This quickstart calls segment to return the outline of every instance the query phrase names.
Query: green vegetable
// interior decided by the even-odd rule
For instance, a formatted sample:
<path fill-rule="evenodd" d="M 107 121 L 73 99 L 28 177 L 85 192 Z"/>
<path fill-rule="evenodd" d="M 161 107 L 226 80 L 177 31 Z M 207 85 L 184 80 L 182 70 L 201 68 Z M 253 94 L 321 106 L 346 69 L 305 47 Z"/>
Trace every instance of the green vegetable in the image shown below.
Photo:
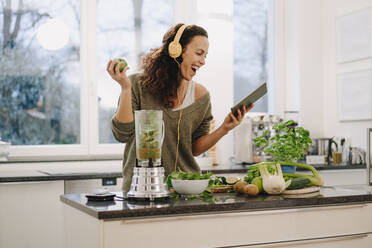
<path fill-rule="evenodd" d="M 237 182 L 241 180 L 240 179 L 239 177 L 227 177 L 225 181 L 227 182 L 225 183 L 229 185 L 233 185 Z"/>
<path fill-rule="evenodd" d="M 264 191 L 268 193 L 269 194 L 279 194 L 283 192 L 285 190 L 286 184 L 283 177 L 280 164 L 275 164 L 276 169 L 273 175 L 269 172 L 266 164 L 260 163 L 258 166 L 262 179 L 262 184 Z"/>
<path fill-rule="evenodd" d="M 251 184 L 253 179 L 257 177 L 260 177 L 261 175 L 259 170 L 257 164 L 255 165 L 251 165 L 248 169 L 247 176 L 244 177 L 244 181 L 249 182 L 247 183 Z M 267 168 L 269 172 L 269 173 L 274 174 L 275 170 L 275 166 L 271 165 L 270 164 Z"/>
<path fill-rule="evenodd" d="M 291 179 L 291 182 L 290 185 L 286 188 L 290 190 L 297 189 L 301 189 L 306 187 L 310 182 L 311 181 L 307 178 L 303 177 L 297 177 L 299 178 L 295 178 Z"/>
<path fill-rule="evenodd" d="M 260 175 L 259 177 L 255 177 L 251 182 L 251 184 L 255 184 L 258 188 L 259 189 L 259 193 L 263 192 L 264 191 L 263 188 L 262 182 L 262 178 Z"/>
<path fill-rule="evenodd" d="M 257 147 L 262 148 L 265 154 L 271 155 L 272 161 L 279 162 L 277 161 L 293 162 L 302 159 L 304 156 L 304 150 L 308 150 L 309 146 L 312 142 L 310 136 L 310 132 L 301 127 L 292 127 L 294 122 L 292 119 L 284 123 L 279 123 L 272 128 L 277 132 L 274 136 L 270 138 L 268 136 L 268 129 L 260 136 L 254 139 L 254 141 Z"/>
<path fill-rule="evenodd" d="M 189 195 L 184 199 L 187 201 L 189 200 L 200 199 L 211 204 L 213 204 L 215 203 L 213 198 L 213 194 L 212 193 L 207 191 L 203 191 L 201 194 L 197 195 Z M 176 201 L 178 201 L 180 197 L 181 196 L 177 193 L 173 193 L 169 196 Z"/>
<path fill-rule="evenodd" d="M 227 185 L 226 178 L 227 177 L 221 176 L 214 176 L 216 177 L 212 178 L 214 186 L 220 185 L 221 186 L 225 186 Z"/>
<path fill-rule="evenodd" d="M 306 164 L 290 162 L 263 162 L 250 166 L 253 167 L 253 166 L 256 168 L 260 165 L 262 164 L 270 166 L 277 164 L 284 165 L 295 166 L 301 168 L 307 169 L 311 171 L 313 175 L 309 175 L 293 173 L 283 173 L 283 177 L 289 180 L 296 178 L 308 178 L 311 182 L 307 185 L 310 186 L 322 186 L 323 184 L 323 179 L 322 177 L 313 166 Z"/>
<path fill-rule="evenodd" d="M 212 193 L 207 191 L 203 191 L 201 194 L 197 195 L 190 195 L 185 198 L 185 200 L 188 200 L 199 199 L 197 198 L 201 199 L 206 202 L 210 203 L 214 203 L 213 199 L 213 195 Z"/>

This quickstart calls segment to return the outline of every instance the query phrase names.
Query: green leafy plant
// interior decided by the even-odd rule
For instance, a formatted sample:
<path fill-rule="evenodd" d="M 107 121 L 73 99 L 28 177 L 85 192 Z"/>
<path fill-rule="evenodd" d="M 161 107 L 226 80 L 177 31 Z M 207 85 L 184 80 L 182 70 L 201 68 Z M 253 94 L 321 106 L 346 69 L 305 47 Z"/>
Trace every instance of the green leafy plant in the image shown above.
<path fill-rule="evenodd" d="M 294 162 L 300 160 L 304 157 L 304 150 L 308 150 L 310 145 L 312 141 L 310 137 L 310 132 L 302 127 L 292 127 L 293 123 L 293 120 L 289 120 L 288 122 L 276 124 L 273 128 L 276 132 L 274 136 L 268 139 L 268 132 L 267 130 L 260 136 L 254 139 L 255 144 L 259 148 L 263 148 L 265 154 L 271 155 L 271 159 L 276 162 L 280 161 L 285 162 Z"/>

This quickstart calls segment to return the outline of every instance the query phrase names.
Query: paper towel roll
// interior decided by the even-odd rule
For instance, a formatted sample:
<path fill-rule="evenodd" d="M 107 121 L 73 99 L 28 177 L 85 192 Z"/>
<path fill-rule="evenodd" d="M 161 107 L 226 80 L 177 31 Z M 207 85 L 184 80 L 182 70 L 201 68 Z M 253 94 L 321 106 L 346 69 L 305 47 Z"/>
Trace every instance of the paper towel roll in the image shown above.
<path fill-rule="evenodd" d="M 245 116 L 241 124 L 234 129 L 235 139 L 235 160 L 238 162 L 251 162 L 253 161 L 252 140 L 252 120 L 249 116 Z"/>

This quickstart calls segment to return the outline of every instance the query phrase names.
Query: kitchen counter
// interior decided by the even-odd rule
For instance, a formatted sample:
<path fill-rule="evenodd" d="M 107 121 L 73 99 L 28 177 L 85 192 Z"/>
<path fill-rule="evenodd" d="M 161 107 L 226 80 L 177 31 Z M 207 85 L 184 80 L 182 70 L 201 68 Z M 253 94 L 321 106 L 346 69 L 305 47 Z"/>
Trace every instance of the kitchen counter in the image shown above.
<path fill-rule="evenodd" d="M 0 183 L 13 182 L 42 181 L 69 180 L 95 179 L 104 178 L 115 178 L 122 177 L 121 164 L 121 160 L 109 160 L 105 161 L 77 161 L 65 163 L 61 162 L 18 163 L 0 163 Z M 202 172 L 211 172 L 217 174 L 246 173 L 250 165 L 251 164 L 222 164 L 215 166 L 206 166 L 202 167 Z M 359 165 L 313 165 L 318 170 L 332 170 L 355 169 L 363 169 L 367 167 L 364 163 Z"/>
<path fill-rule="evenodd" d="M 163 242 L 164 247 L 225 247 L 249 245 L 255 247 L 273 247 L 269 245 L 279 244 L 283 247 L 326 247 L 368 247 L 372 239 L 372 200 L 371 187 L 363 185 L 354 185 L 350 186 L 322 187 L 318 194 L 302 195 L 293 198 L 283 195 L 265 195 L 254 197 L 249 197 L 233 193 L 215 194 L 212 199 L 205 201 L 198 199 L 188 200 L 184 198 L 155 202 L 136 202 L 124 200 L 117 200 L 110 202 L 91 202 L 87 200 L 84 194 L 67 194 L 60 197 L 66 218 L 65 231 L 71 243 L 69 247 L 122 247 L 123 243 L 130 247 L 143 247 L 155 242 Z M 92 238 L 88 241 L 83 237 L 87 231 Z M 303 246 L 303 242 L 311 244 Z"/>
<path fill-rule="evenodd" d="M 260 195 L 256 197 L 249 197 L 232 193 L 222 193 L 213 194 L 213 198 L 205 200 L 199 199 L 188 200 L 182 196 L 178 200 L 172 199 L 156 202 L 143 202 L 123 200 L 118 200 L 106 202 L 97 202 L 87 201 L 85 194 L 67 194 L 60 197 L 60 201 L 77 209 L 98 219 L 112 219 L 123 218 L 127 219 L 134 218 L 150 218 L 162 216 L 168 216 L 190 214 L 201 214 L 221 212 L 242 211 L 250 211 L 274 209 L 283 209 L 305 207 L 319 207 L 333 205 L 357 204 L 369 202 L 372 202 L 372 195 L 370 189 L 361 185 L 354 185 L 350 186 L 322 187 L 320 192 L 305 194 L 297 196 L 291 195 Z M 118 196 L 123 197 L 122 192 L 115 192 Z"/>

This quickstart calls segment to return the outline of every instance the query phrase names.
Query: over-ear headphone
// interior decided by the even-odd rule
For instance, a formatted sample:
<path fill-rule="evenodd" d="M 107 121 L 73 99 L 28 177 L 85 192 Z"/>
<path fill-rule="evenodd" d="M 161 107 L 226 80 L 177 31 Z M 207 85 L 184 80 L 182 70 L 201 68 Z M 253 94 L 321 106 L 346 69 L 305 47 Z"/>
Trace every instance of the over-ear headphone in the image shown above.
<path fill-rule="evenodd" d="M 179 42 L 182 35 L 187 25 L 183 24 L 178 30 L 175 36 L 173 41 L 168 45 L 168 50 L 169 56 L 175 60 L 179 66 L 179 62 L 175 59 L 182 55 L 182 47 L 180 43 Z M 179 152 L 180 132 L 180 125 L 182 117 L 183 108 L 181 106 L 179 118 L 177 124 L 177 140 L 176 153 L 176 157 L 174 166 L 174 170 L 176 170 L 177 166 Z"/>
<path fill-rule="evenodd" d="M 178 30 L 175 36 L 173 41 L 168 45 L 168 50 L 170 57 L 172 57 L 174 59 L 178 58 L 182 53 L 182 47 L 179 41 L 182 35 L 184 30 L 187 26 L 188 25 L 182 25 Z"/>

